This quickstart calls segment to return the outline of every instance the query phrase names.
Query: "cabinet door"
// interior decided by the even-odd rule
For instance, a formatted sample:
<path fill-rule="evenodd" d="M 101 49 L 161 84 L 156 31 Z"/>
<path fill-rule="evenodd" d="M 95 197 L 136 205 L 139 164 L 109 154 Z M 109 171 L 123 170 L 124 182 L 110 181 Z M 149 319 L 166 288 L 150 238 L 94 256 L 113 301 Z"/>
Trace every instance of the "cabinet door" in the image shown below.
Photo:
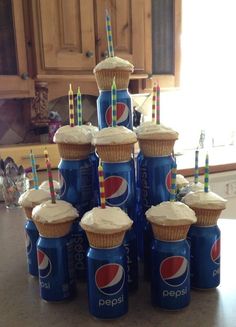
<path fill-rule="evenodd" d="M 107 8 L 111 18 L 113 41 L 115 55 L 127 60 L 133 63 L 137 72 L 148 72 L 150 69 L 146 61 L 148 51 L 151 52 L 151 28 L 150 1 L 144 0 L 96 0 L 97 24 L 97 37 L 98 57 L 98 61 L 103 60 L 107 53 L 106 25 L 105 22 L 105 12 Z"/>
<path fill-rule="evenodd" d="M 73 72 L 91 70 L 95 65 L 95 52 L 93 0 L 88 0 L 84 1 L 80 0 L 37 0 L 32 2 L 33 15 L 34 33 L 36 49 L 37 65 L 38 66 L 37 73 L 54 74 L 73 70 Z"/>
<path fill-rule="evenodd" d="M 28 73 L 26 50 L 26 46 L 23 11 L 22 0 L 5 0 L 0 2 L 0 98 L 17 98 L 34 97 L 34 85 L 33 80 L 29 78 Z"/>

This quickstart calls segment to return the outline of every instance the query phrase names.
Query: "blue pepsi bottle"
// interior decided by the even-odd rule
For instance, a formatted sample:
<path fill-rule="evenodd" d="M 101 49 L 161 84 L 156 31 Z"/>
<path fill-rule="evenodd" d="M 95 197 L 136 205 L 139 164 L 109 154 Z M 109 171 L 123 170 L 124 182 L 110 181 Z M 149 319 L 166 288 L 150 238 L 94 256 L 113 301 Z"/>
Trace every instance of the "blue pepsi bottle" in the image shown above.
<path fill-rule="evenodd" d="M 132 100 L 128 90 L 124 89 L 125 90 L 117 90 L 117 125 L 126 127 L 132 130 L 133 129 L 132 114 Z M 112 114 L 111 95 L 111 91 L 101 91 L 97 100 L 97 107 L 98 125 L 99 129 L 107 127 L 112 126 Z"/>
<path fill-rule="evenodd" d="M 123 244 L 126 252 L 127 260 L 127 266 L 128 286 L 128 290 L 130 291 L 134 291 L 138 289 L 138 280 L 139 272 L 138 261 L 138 257 L 137 252 L 138 254 L 137 245 L 137 239 L 136 234 L 133 228 L 129 230 L 126 233 Z"/>
<path fill-rule="evenodd" d="M 220 283 L 220 239 L 221 235 L 219 227 L 217 225 L 211 226 L 205 226 L 191 225 L 188 235 L 188 240 L 190 245 L 191 251 L 190 269 L 191 283 L 191 287 L 201 289 L 207 289 L 216 288 Z"/>
<path fill-rule="evenodd" d="M 153 307 L 157 306 L 163 309 L 172 310 L 177 310 L 186 307 L 190 302 L 190 269 L 189 265 L 190 259 L 190 248 L 187 240 L 169 241 L 162 241 L 155 239 L 152 243 L 152 247 L 151 252 L 152 256 L 151 287 L 151 299 Z"/>
<path fill-rule="evenodd" d="M 65 236 L 56 238 L 51 238 L 40 236 L 37 243 L 37 250 L 38 266 L 39 276 L 40 294 L 42 299 L 46 301 L 62 301 L 70 298 L 74 296 L 76 289 L 74 269 L 73 254 L 73 242 L 69 234 Z"/>
<path fill-rule="evenodd" d="M 28 219 L 25 225 L 26 248 L 27 259 L 28 269 L 29 274 L 35 277 L 38 277 L 38 271 L 37 252 L 37 243 L 39 236 L 39 234 L 37 229 L 32 219 Z"/>
<path fill-rule="evenodd" d="M 140 175 L 141 165 L 143 157 L 141 150 L 136 158 L 136 217 L 137 231 L 138 249 L 138 253 L 139 257 L 143 259 L 144 254 L 143 251 L 143 225 L 144 227 L 143 217 L 142 219 L 143 214 L 141 202 L 141 192 L 140 181 L 141 183 Z"/>
<path fill-rule="evenodd" d="M 93 206 L 94 195 L 93 190 L 93 169 L 91 160 L 88 157 L 87 159 L 75 160 L 69 160 L 61 159 L 58 167 L 60 184 L 61 185 L 60 194 L 59 192 L 60 199 L 68 202 L 72 204 L 78 211 L 81 217 L 86 211 L 91 209 Z"/>
<path fill-rule="evenodd" d="M 88 251 L 87 258 L 88 276 L 87 278 L 89 306 L 89 311 L 94 317 L 102 319 L 112 319 L 120 317 L 127 313 L 128 309 L 128 298 L 127 275 L 127 268 L 126 253 L 123 245 L 111 248 L 98 248 L 90 247 Z"/>

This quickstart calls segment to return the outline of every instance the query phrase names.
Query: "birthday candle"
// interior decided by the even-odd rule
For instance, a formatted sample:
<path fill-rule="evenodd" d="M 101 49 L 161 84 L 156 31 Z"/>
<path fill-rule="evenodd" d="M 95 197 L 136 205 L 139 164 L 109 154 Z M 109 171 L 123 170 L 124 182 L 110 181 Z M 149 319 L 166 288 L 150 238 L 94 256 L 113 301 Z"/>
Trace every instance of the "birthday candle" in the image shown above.
<path fill-rule="evenodd" d="M 206 155 L 205 164 L 205 168 L 204 183 L 204 192 L 208 192 L 209 186 L 209 158 L 207 153 Z"/>
<path fill-rule="evenodd" d="M 160 124 L 160 87 L 161 86 L 157 85 L 156 90 L 156 124 Z"/>
<path fill-rule="evenodd" d="M 170 201 L 172 202 L 176 200 L 176 174 L 177 168 L 176 161 L 173 165 L 172 169 L 171 170 L 171 184 Z"/>
<path fill-rule="evenodd" d="M 198 162 L 198 158 L 199 152 L 197 149 L 195 152 L 195 163 L 194 178 L 194 183 L 197 184 L 198 182 L 199 173 Z"/>
<path fill-rule="evenodd" d="M 32 170 L 34 183 L 34 189 L 37 190 L 38 190 L 39 186 L 38 185 L 38 177 L 36 168 L 35 157 L 32 151 L 32 148 L 30 151 L 30 157 Z"/>
<path fill-rule="evenodd" d="M 50 190 L 51 200 L 52 203 L 56 203 L 56 200 L 54 188 L 52 175 L 51 168 L 51 164 L 49 160 L 48 153 L 47 149 L 45 148 L 44 152 L 45 160 L 47 168 L 48 176 L 49 186 Z"/>
<path fill-rule="evenodd" d="M 117 124 L 117 96 L 116 87 L 115 78 L 114 76 L 112 85 L 111 89 L 111 93 L 112 99 L 111 97 L 112 107 L 112 125 L 114 128 Z"/>
<path fill-rule="evenodd" d="M 107 10 L 106 11 L 106 31 L 107 37 L 108 49 L 109 57 L 114 57 L 114 53 L 113 42 L 112 33 L 111 22 L 110 17 Z"/>
<path fill-rule="evenodd" d="M 78 87 L 77 96 L 77 123 L 80 127 L 82 124 L 82 103 L 81 98 L 80 87 Z"/>
<path fill-rule="evenodd" d="M 155 83 L 153 87 L 152 103 L 152 122 L 156 123 L 155 122 L 156 110 L 156 98 L 157 88 Z"/>
<path fill-rule="evenodd" d="M 68 94 L 69 100 L 69 122 L 71 127 L 74 127 L 74 105 L 73 96 L 73 92 L 71 84 L 69 84 L 69 90 Z"/>
<path fill-rule="evenodd" d="M 105 209 L 103 208 L 107 207 L 105 205 L 105 193 L 104 182 L 103 169 L 101 165 L 101 164 L 100 162 L 98 168 L 99 180 L 99 184 L 100 196 L 101 208 Z"/>

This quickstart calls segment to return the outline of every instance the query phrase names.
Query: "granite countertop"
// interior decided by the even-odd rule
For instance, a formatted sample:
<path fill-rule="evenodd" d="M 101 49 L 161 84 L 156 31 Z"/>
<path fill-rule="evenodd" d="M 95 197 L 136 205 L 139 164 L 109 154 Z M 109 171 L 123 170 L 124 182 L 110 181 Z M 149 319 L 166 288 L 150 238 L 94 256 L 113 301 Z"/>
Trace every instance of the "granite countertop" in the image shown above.
<path fill-rule="evenodd" d="M 149 284 L 140 278 L 140 289 L 135 293 L 130 295 L 129 304 L 129 312 L 124 318 L 107 322 L 96 320 L 90 316 L 88 310 L 86 284 L 78 282 L 76 298 L 70 302 L 58 303 L 46 303 L 40 299 L 39 294 L 38 279 L 30 277 L 27 273 L 24 237 L 24 214 L 21 208 L 6 210 L 1 203 L 0 208 L 0 256 L 1 260 L 0 271 L 0 326 L 5 327 L 40 327 L 55 326 L 59 327 L 88 326 L 113 326 L 146 327 L 150 326 L 167 327 L 235 327 L 236 315 L 236 282 L 235 278 L 236 264 L 234 257 L 234 244 L 236 224 L 236 219 L 220 219 L 219 224 L 222 233 L 221 268 L 221 284 L 217 289 L 208 291 L 191 291 L 191 304 L 181 311 L 169 312 L 154 308 L 150 305 Z"/>

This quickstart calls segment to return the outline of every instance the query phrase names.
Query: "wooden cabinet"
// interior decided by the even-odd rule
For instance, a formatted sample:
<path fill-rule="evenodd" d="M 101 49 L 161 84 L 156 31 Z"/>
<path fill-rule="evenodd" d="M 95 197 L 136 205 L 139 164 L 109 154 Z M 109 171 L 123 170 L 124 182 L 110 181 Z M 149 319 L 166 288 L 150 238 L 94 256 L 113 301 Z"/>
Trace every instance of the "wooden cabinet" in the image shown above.
<path fill-rule="evenodd" d="M 27 56 L 26 53 L 26 44 L 24 24 L 23 1 L 21 0 L 5 0 L 0 2 L 0 18 L 0 90 L 0 98 L 19 98 L 34 97 L 34 85 L 33 81 L 29 76 Z"/>

